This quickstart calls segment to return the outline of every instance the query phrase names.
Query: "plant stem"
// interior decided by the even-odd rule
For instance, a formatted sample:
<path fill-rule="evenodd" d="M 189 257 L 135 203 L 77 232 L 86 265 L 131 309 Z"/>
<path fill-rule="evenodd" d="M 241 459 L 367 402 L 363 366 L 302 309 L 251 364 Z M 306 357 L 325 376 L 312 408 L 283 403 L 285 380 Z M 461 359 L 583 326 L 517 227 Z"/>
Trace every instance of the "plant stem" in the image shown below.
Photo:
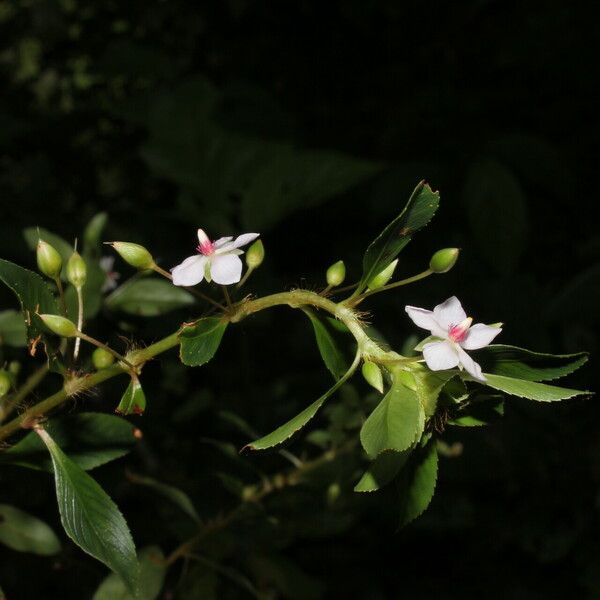
<path fill-rule="evenodd" d="M 78 285 L 76 288 L 78 304 L 78 312 L 77 329 L 81 332 L 83 325 L 83 302 L 82 287 Z M 74 361 L 77 361 L 78 356 L 80 347 L 81 338 L 77 337 L 75 341 L 74 351 L 73 356 Z"/>
<path fill-rule="evenodd" d="M 384 286 L 380 288 L 362 293 L 350 302 L 347 303 L 353 306 L 358 304 L 368 297 L 381 292 L 387 291 L 391 289 L 409 284 L 418 281 L 427 277 L 434 272 L 428 269 L 418 274 L 413 276 Z"/>
<path fill-rule="evenodd" d="M 230 296 L 226 286 L 222 285 L 223 294 L 225 298 L 227 305 L 228 310 L 231 311 L 232 309 L 232 304 Z"/>
<path fill-rule="evenodd" d="M 241 280 L 237 283 L 236 288 L 237 289 L 241 288 L 247 281 L 253 272 L 255 268 L 249 267 L 243 276 Z"/>
<path fill-rule="evenodd" d="M 57 276 L 54 281 L 55 281 L 58 290 L 60 301 L 61 311 L 64 317 L 67 317 L 67 313 L 64 289 L 61 281 L 60 276 Z"/>
<path fill-rule="evenodd" d="M 122 355 L 111 348 L 107 345 L 79 331 L 78 336 L 82 339 L 94 345 L 107 351 L 113 355 L 113 356 L 127 365 L 132 369 L 135 370 L 135 366 L 130 362 Z"/>
<path fill-rule="evenodd" d="M 305 290 L 294 290 L 274 294 L 253 300 L 244 300 L 232 306 L 232 312 L 225 316 L 232 323 L 238 322 L 250 315 L 273 306 L 287 305 L 293 308 L 300 308 L 308 305 L 325 310 L 343 322 L 357 341 L 359 355 L 375 362 L 383 362 L 396 360 L 404 358 L 395 352 L 384 350 L 368 336 L 353 309 L 342 303 L 338 304 L 313 292 Z M 79 378 L 72 378 L 66 387 L 33 406 L 11 421 L 0 428 L 0 441 L 4 440 L 24 426 L 28 426 L 32 421 L 64 403 L 76 393 L 84 391 L 102 382 L 128 370 L 120 365 L 113 366 Z M 79 331 L 81 338 L 110 352 L 135 371 L 147 361 L 179 344 L 179 330 L 148 347 L 130 352 L 124 357 L 100 342 Z"/>
<path fill-rule="evenodd" d="M 0 422 L 7 418 L 19 405 L 37 386 L 45 377 L 49 370 L 47 362 L 35 371 L 28 377 L 20 388 L 11 396 L 5 400 L 4 405 L 0 409 Z"/>

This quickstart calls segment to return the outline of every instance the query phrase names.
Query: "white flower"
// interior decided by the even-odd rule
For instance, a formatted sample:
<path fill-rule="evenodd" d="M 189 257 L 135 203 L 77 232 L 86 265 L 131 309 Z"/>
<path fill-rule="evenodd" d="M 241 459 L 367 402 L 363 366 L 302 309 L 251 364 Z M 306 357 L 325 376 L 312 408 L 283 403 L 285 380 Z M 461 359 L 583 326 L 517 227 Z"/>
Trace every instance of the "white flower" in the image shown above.
<path fill-rule="evenodd" d="M 117 287 L 117 281 L 120 277 L 120 273 L 113 270 L 115 260 L 115 256 L 105 256 L 100 258 L 99 264 L 101 269 L 105 272 L 106 278 L 102 286 L 101 292 L 105 292 L 110 291 Z"/>
<path fill-rule="evenodd" d="M 473 360 L 465 351 L 479 349 L 489 345 L 492 341 L 501 331 L 501 327 L 493 327 L 483 324 L 471 325 L 472 318 L 468 318 L 458 299 L 454 295 L 431 311 L 406 305 L 405 310 L 416 325 L 430 331 L 432 335 L 441 339 L 427 343 L 423 347 L 423 356 L 428 367 L 433 371 L 449 369 L 456 367 L 463 368 L 473 377 L 482 381 L 486 380 L 482 373 L 480 365 Z"/>
<path fill-rule="evenodd" d="M 202 229 L 198 229 L 199 244 L 197 248 L 198 254 L 187 258 L 180 264 L 171 269 L 174 284 L 178 286 L 192 286 L 201 282 L 205 277 L 207 281 L 213 281 L 222 285 L 230 285 L 240 281 L 243 266 L 239 255 L 244 253 L 239 247 L 248 244 L 258 237 L 258 233 L 249 233 L 241 235 L 233 241 L 233 237 L 224 237 L 212 242 Z"/>

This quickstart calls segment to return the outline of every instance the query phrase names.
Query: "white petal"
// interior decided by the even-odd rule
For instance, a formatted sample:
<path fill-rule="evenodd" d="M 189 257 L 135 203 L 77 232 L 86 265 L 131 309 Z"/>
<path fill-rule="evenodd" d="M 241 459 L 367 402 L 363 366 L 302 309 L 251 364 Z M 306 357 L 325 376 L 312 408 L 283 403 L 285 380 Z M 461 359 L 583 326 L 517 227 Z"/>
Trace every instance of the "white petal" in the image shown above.
<path fill-rule="evenodd" d="M 239 282 L 241 278 L 242 268 L 242 262 L 238 256 L 231 254 L 227 254 L 223 255 L 216 255 L 212 257 L 210 269 L 212 279 L 215 283 L 223 285 L 228 285 Z"/>
<path fill-rule="evenodd" d="M 222 237 L 218 239 L 214 242 L 213 243 L 215 250 L 220 248 L 229 243 L 233 238 L 232 236 L 228 236 L 226 237 Z"/>
<path fill-rule="evenodd" d="M 201 282 L 204 276 L 204 265 L 206 261 L 206 257 L 201 255 L 195 255 L 187 258 L 180 264 L 171 269 L 173 280 L 173 284 L 177 286 L 192 286 Z"/>
<path fill-rule="evenodd" d="M 435 336 L 444 338 L 447 337 L 447 332 L 442 329 L 436 320 L 432 311 L 412 306 L 406 306 L 405 310 L 410 318 L 417 326 L 430 331 Z"/>
<path fill-rule="evenodd" d="M 210 244 L 210 240 L 206 233 L 202 229 L 198 229 L 197 232 L 198 239 L 201 245 L 206 244 Z"/>
<path fill-rule="evenodd" d="M 435 307 L 433 313 L 436 320 L 440 325 L 442 327 L 446 330 L 452 325 L 456 325 L 464 321 L 467 317 L 467 316 L 461 305 L 460 302 L 454 295 L 443 303 Z"/>
<path fill-rule="evenodd" d="M 460 363 L 469 374 L 476 379 L 482 381 L 486 381 L 486 379 L 483 375 L 480 365 L 476 362 L 459 346 L 457 346 L 458 356 L 459 354 Z"/>
<path fill-rule="evenodd" d="M 493 340 L 502 330 L 501 328 L 491 327 L 484 324 L 475 324 L 468 330 L 465 340 L 459 344 L 467 350 L 473 350 L 482 348 L 490 344 Z"/>
<path fill-rule="evenodd" d="M 448 341 L 441 341 L 439 342 L 433 342 L 426 344 L 423 348 L 423 355 L 428 367 L 434 371 L 449 369 L 456 367 L 459 363 L 459 357 L 455 345 Z"/>
<path fill-rule="evenodd" d="M 247 233 L 239 236 L 236 239 L 232 244 L 231 248 L 238 248 L 251 242 L 258 238 L 260 234 L 258 233 Z"/>

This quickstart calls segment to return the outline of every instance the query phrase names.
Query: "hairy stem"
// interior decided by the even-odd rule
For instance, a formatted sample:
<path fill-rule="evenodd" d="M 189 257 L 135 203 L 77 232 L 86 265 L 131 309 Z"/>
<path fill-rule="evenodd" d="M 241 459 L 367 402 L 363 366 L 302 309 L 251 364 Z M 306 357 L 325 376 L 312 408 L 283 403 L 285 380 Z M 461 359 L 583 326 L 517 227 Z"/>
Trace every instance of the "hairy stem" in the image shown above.
<path fill-rule="evenodd" d="M 46 363 L 35 371 L 28 377 L 20 388 L 12 395 L 7 398 L 2 406 L 0 406 L 0 422 L 6 419 L 19 405 L 37 386 L 45 377 L 49 371 L 48 364 Z"/>
<path fill-rule="evenodd" d="M 378 293 L 386 291 L 418 281 L 427 277 L 434 272 L 428 269 L 420 273 L 411 277 L 383 286 L 380 288 L 362 293 L 347 304 L 354 306 L 358 304 L 368 297 Z"/>

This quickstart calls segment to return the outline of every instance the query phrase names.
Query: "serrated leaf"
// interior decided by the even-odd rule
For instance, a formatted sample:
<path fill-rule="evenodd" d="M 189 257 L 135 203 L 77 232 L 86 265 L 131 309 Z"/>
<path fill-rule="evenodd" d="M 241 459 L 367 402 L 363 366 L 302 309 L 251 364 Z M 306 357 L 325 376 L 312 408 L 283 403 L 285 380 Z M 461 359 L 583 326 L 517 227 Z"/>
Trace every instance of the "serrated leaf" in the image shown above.
<path fill-rule="evenodd" d="M 138 588 L 139 572 L 134 543 L 125 520 L 115 504 L 94 479 L 66 456 L 45 430 L 36 430 L 50 453 L 52 459 L 58 505 L 62 524 L 67 534 L 82 550 L 106 565 L 124 580 L 130 592 L 135 595 Z"/>
<path fill-rule="evenodd" d="M 45 426 L 50 435 L 69 457 L 75 463 L 85 470 L 90 470 L 127 454 L 135 443 L 134 428 L 127 420 L 114 415 L 99 413 L 80 413 L 51 419 Z M 31 431 L 15 445 L 0 454 L 0 463 L 8 463 L 39 470 L 52 471 L 52 463 L 44 443 L 35 432 Z"/>
<path fill-rule="evenodd" d="M 378 455 L 368 468 L 354 488 L 354 492 L 372 492 L 377 491 L 392 481 L 403 467 L 410 455 L 410 451 L 400 452 L 389 450 Z"/>
<path fill-rule="evenodd" d="M 358 295 L 364 290 L 370 280 L 389 265 L 410 241 L 414 233 L 428 224 L 434 215 L 439 205 L 439 193 L 434 191 L 422 180 L 414 190 L 403 210 L 368 247 L 363 258 L 363 272 L 358 286 L 353 295 Z"/>
<path fill-rule="evenodd" d="M 169 500 L 177 506 L 195 522 L 200 523 L 200 518 L 191 500 L 187 494 L 178 488 L 168 484 L 158 481 L 153 478 L 132 473 L 128 473 L 128 479 L 134 483 L 151 488 Z"/>
<path fill-rule="evenodd" d="M 61 548 L 60 541 L 52 529 L 45 523 L 39 519 L 15 507 L 0 503 L 0 542 L 12 549 L 21 552 L 25 552 L 48 556 L 54 555 L 60 552 Z"/>
<path fill-rule="evenodd" d="M 218 349 L 225 331 L 229 323 L 228 321 L 218 317 L 207 317 L 197 321 L 192 324 L 183 326 L 179 333 L 180 341 L 180 358 L 184 365 L 191 366 L 200 366 L 212 359 Z"/>
<path fill-rule="evenodd" d="M 438 458 L 435 439 L 431 439 L 424 447 L 412 454 L 410 463 L 404 471 L 405 477 L 401 489 L 399 526 L 403 527 L 419 516 L 427 509 L 434 495 L 437 480 Z"/>
<path fill-rule="evenodd" d="M 571 398 L 580 395 L 584 395 L 591 394 L 591 392 L 553 386 L 547 384 L 523 380 L 497 375 L 485 373 L 486 381 L 484 385 L 511 395 L 534 400 L 547 402 L 558 401 Z"/>
<path fill-rule="evenodd" d="M 159 595 L 162 589 L 167 570 L 167 566 L 163 552 L 158 546 L 151 546 L 141 549 L 138 555 L 140 570 L 140 587 L 138 595 L 132 595 L 121 578 L 113 573 L 107 576 L 96 590 L 92 600 L 155 600 Z"/>
<path fill-rule="evenodd" d="M 142 277 L 131 279 L 113 291 L 105 300 L 105 304 L 108 309 L 114 311 L 121 311 L 128 314 L 148 317 L 159 316 L 180 308 L 194 304 L 195 300 L 189 292 L 182 288 L 174 285 L 166 280 Z"/>
<path fill-rule="evenodd" d="M 43 228 L 33 227 L 28 227 L 23 230 L 23 235 L 28 246 L 31 250 L 35 251 L 39 240 L 41 239 L 51 245 L 61 256 L 63 263 L 63 268 L 61 272 L 61 280 L 67 281 L 66 271 L 65 267 L 68 260 L 73 252 L 73 246 L 61 237 Z"/>
<path fill-rule="evenodd" d="M 530 381 L 547 381 L 560 378 L 573 372 L 587 362 L 589 356 L 584 352 L 562 355 L 557 355 L 535 352 L 510 345 L 490 345 L 477 352 L 477 360 L 485 372 Z"/>
<path fill-rule="evenodd" d="M 27 343 L 27 332 L 24 318 L 20 312 L 13 310 L 0 311 L 0 345 L 4 345 L 16 347 L 24 347 Z"/>
<path fill-rule="evenodd" d="M 360 433 L 361 442 L 367 454 L 372 458 L 387 450 L 403 451 L 409 448 L 419 440 L 424 429 L 425 417 L 424 408 L 415 391 L 409 388 L 396 379 L 388 392 L 364 423 Z"/>
<path fill-rule="evenodd" d="M 304 311 L 312 323 L 318 348 L 323 362 L 334 378 L 336 380 L 343 376 L 347 369 L 347 363 L 333 338 L 321 320 L 309 309 L 304 309 Z"/>
<path fill-rule="evenodd" d="M 432 371 L 419 364 L 415 364 L 412 368 L 411 373 L 415 381 L 415 390 L 419 399 L 423 405 L 426 418 L 430 417 L 436 412 L 437 404 L 437 400 L 442 389 L 456 374 L 451 371 Z"/>
<path fill-rule="evenodd" d="M 300 413 L 278 428 L 269 434 L 245 446 L 244 449 L 248 448 L 252 450 L 264 450 L 281 444 L 290 438 L 301 429 L 314 417 L 325 401 L 349 379 L 356 369 L 359 363 L 361 354 L 358 350 L 352 364 L 343 376 L 324 394 Z"/>
<path fill-rule="evenodd" d="M 130 414 L 140 415 L 144 413 L 146 406 L 146 398 L 139 380 L 136 376 L 132 376 L 130 381 L 115 411 L 119 414 L 126 415 L 132 415 Z"/>
<path fill-rule="evenodd" d="M 15 293 L 21 305 L 21 310 L 26 324 L 27 334 L 27 342 L 30 349 L 30 353 L 34 353 L 36 349 L 35 345 L 40 339 L 47 340 L 47 331 L 37 313 L 59 314 L 58 306 L 50 288 L 43 278 L 32 271 L 0 258 L 0 279 Z M 53 352 L 47 348 L 48 353 Z"/>

